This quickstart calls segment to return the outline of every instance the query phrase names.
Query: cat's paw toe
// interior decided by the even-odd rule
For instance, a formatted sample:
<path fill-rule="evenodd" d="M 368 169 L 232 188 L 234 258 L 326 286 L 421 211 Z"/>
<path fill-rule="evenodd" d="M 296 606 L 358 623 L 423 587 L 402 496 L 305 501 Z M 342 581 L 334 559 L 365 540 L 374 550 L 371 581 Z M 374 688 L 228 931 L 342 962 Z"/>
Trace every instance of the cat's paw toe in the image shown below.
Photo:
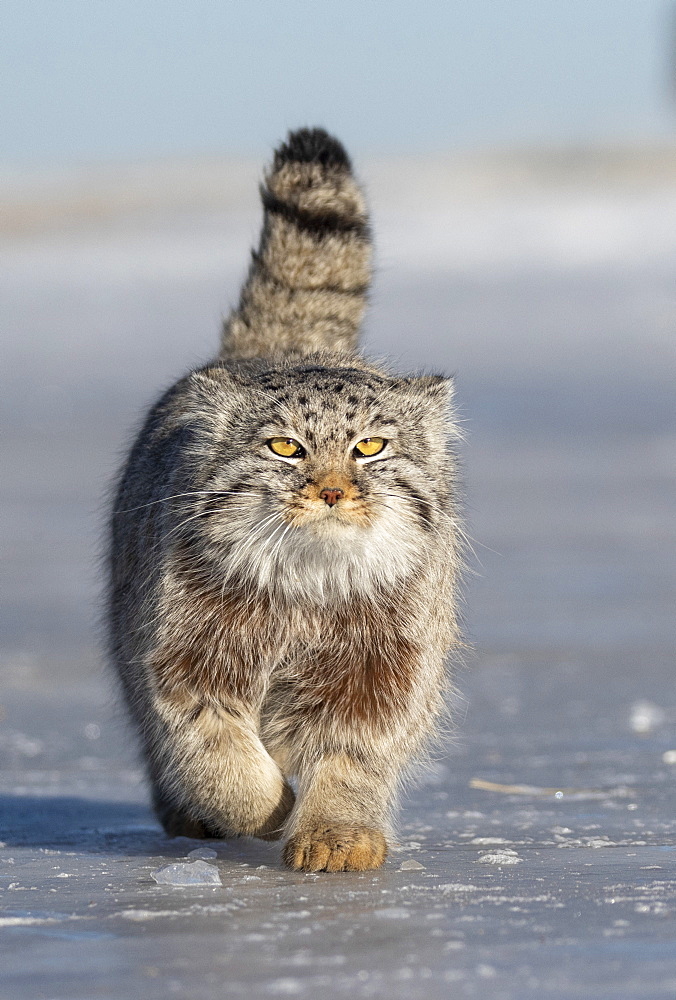
<path fill-rule="evenodd" d="M 307 831 L 302 831 L 292 836 L 285 846 L 283 856 L 285 864 L 291 869 L 307 871 L 361 871 L 381 867 L 387 855 L 387 845 L 384 835 L 378 830 L 366 827 L 348 826 L 330 826 L 326 825 Z"/>

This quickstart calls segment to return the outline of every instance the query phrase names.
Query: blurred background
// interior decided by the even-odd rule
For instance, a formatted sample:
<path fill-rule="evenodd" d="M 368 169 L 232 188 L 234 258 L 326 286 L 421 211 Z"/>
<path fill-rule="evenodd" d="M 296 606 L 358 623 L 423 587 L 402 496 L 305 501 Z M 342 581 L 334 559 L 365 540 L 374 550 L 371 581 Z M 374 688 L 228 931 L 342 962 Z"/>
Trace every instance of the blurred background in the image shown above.
<path fill-rule="evenodd" d="M 289 127 L 322 124 L 345 141 L 369 195 L 377 243 L 377 273 L 366 337 L 369 350 L 393 356 L 400 368 L 455 371 L 467 443 L 468 517 L 478 556 L 469 585 L 468 632 L 476 646 L 475 671 L 460 682 L 471 707 L 487 698 L 488 720 L 526 727 L 518 698 L 550 667 L 567 683 L 538 707 L 539 724 L 551 728 L 570 716 L 630 732 L 633 704 L 656 705 L 647 728 L 676 717 L 673 650 L 676 265 L 676 8 L 665 0 L 423 0 L 417 3 L 286 0 L 282 3 L 191 0 L 4 0 L 0 10 L 0 305 L 2 312 L 2 699 L 5 715 L 0 734 L 14 788 L 112 793 L 111 712 L 102 673 L 97 621 L 107 489 L 142 413 L 166 385 L 215 351 L 221 317 L 235 299 L 260 222 L 256 188 L 263 164 Z M 615 695 L 593 710 L 575 691 L 590 672 Z M 128 795 L 132 773 L 119 764 L 119 795 Z"/>

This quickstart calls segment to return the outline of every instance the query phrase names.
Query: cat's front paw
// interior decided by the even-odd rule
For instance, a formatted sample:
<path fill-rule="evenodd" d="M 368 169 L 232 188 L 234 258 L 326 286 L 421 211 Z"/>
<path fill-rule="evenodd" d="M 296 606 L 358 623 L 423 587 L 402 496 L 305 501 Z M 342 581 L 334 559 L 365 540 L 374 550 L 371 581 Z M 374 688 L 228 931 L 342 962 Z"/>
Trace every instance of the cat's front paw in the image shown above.
<path fill-rule="evenodd" d="M 285 845 L 283 856 L 285 864 L 291 869 L 307 871 L 361 871 L 381 867 L 387 855 L 387 845 L 384 835 L 378 830 L 366 827 L 352 826 L 335 826 L 323 825 L 311 830 L 301 831 L 293 835 Z"/>

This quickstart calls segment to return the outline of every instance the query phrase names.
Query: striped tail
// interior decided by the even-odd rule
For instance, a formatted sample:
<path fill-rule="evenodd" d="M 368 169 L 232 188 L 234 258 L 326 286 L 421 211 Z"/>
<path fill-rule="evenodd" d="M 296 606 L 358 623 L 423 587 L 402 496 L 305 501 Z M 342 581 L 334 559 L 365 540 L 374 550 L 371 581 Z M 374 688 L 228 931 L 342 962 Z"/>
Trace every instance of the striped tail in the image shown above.
<path fill-rule="evenodd" d="M 261 190 L 265 215 L 259 249 L 252 252 L 252 264 L 237 307 L 225 322 L 221 354 L 222 358 L 250 358 L 282 353 L 306 355 L 321 350 L 348 352 L 356 350 L 371 274 L 371 245 L 368 217 L 363 195 L 352 174 L 351 163 L 342 145 L 321 128 L 297 130 L 278 148 Z"/>

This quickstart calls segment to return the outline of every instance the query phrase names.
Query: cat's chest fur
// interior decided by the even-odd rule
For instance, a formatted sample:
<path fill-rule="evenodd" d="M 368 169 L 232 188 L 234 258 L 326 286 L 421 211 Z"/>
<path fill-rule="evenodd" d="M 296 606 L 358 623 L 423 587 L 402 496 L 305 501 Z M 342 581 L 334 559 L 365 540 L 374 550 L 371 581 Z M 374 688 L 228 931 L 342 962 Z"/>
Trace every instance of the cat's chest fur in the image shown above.
<path fill-rule="evenodd" d="M 182 565 L 164 592 L 162 637 L 152 654 L 153 667 L 162 695 L 232 705 L 233 698 L 258 700 L 268 716 L 283 707 L 287 725 L 298 712 L 348 719 L 359 718 L 381 726 L 398 700 L 411 697 L 415 665 L 425 638 L 415 623 L 415 586 L 404 592 L 393 588 L 366 596 L 306 601 L 275 598 L 269 591 L 250 592 L 240 580 L 220 593 L 199 574 L 193 573 L 184 552 Z"/>
<path fill-rule="evenodd" d="M 176 568 L 165 581 L 162 609 L 162 625 L 150 656 L 161 689 L 165 692 L 192 692 L 217 701 L 231 702 L 233 694 L 244 698 L 262 694 L 261 678 L 276 676 L 278 683 L 295 682 L 295 696 L 322 707 L 334 699 L 341 711 L 369 714 L 372 690 L 406 686 L 406 666 L 421 638 L 410 624 L 415 600 L 415 587 L 403 593 L 391 588 L 363 596 L 354 594 L 347 600 L 336 595 L 333 600 L 280 599 L 266 589 L 251 591 L 240 578 L 219 589 L 202 573 L 194 573 L 189 551 L 184 549 Z M 384 675 L 392 673 L 392 683 L 383 684 Z M 334 685 L 337 676 L 345 677 L 344 685 Z M 353 698 L 344 699 L 348 689 L 353 690 Z"/>

